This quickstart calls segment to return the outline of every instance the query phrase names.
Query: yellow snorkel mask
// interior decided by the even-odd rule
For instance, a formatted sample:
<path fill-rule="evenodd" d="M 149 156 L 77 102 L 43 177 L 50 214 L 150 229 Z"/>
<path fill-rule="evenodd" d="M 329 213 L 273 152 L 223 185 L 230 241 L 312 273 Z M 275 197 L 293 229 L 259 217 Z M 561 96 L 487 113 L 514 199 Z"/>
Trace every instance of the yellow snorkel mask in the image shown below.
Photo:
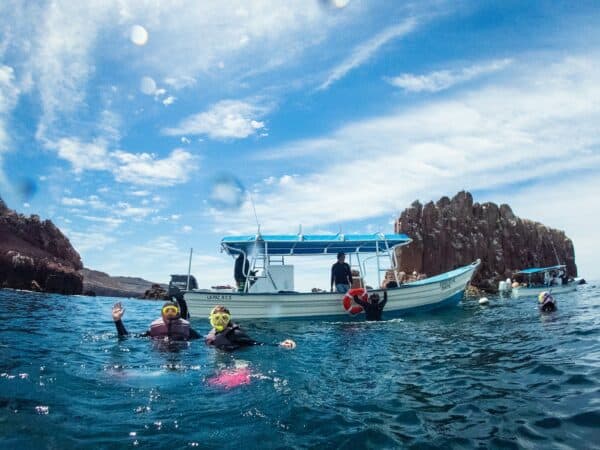
<path fill-rule="evenodd" d="M 210 314 L 209 319 L 211 324 L 217 332 L 222 332 L 229 323 L 231 319 L 231 314 L 222 307 L 214 307 Z"/>
<path fill-rule="evenodd" d="M 172 303 L 167 303 L 162 306 L 161 312 L 163 319 L 168 320 L 175 320 L 180 318 L 181 316 L 180 310 L 178 306 L 176 304 Z"/>

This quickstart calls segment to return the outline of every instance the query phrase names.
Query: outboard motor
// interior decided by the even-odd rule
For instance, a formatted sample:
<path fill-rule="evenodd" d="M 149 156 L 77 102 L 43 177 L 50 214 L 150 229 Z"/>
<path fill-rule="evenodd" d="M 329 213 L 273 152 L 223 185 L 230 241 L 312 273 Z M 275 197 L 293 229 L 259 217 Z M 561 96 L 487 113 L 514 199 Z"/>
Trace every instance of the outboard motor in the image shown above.
<path fill-rule="evenodd" d="M 499 293 L 503 294 L 504 293 L 508 293 L 511 289 L 512 287 L 511 280 L 512 279 L 508 278 L 504 281 L 500 281 L 498 287 L 498 289 Z"/>

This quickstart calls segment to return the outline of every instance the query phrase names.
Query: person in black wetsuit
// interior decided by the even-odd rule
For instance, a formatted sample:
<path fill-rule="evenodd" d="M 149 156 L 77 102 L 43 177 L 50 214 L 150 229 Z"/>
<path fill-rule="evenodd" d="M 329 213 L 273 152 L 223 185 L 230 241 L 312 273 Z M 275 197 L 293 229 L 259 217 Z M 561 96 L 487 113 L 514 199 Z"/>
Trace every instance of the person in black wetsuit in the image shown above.
<path fill-rule="evenodd" d="M 140 337 L 165 338 L 176 341 L 185 341 L 200 338 L 199 334 L 191 328 L 189 321 L 182 318 L 182 311 L 187 315 L 187 306 L 182 298 L 181 301 L 183 305 L 173 302 L 168 302 L 164 304 L 161 310 L 161 317 L 152 322 L 149 330 L 139 335 Z M 113 306 L 112 313 L 112 317 L 116 327 L 118 335 L 121 337 L 129 334 L 126 329 L 122 321 L 122 317 L 124 313 L 124 309 L 121 303 L 119 302 Z"/>
<path fill-rule="evenodd" d="M 355 303 L 363 307 L 366 317 L 366 321 L 380 321 L 382 317 L 382 312 L 387 302 L 387 291 L 384 291 L 384 297 L 381 301 L 378 293 L 374 293 L 369 296 L 367 301 L 363 301 L 356 294 L 353 298 Z"/>
<path fill-rule="evenodd" d="M 210 322 L 213 328 L 205 338 L 206 344 L 214 346 L 222 350 L 229 351 L 233 351 L 243 347 L 258 345 L 265 345 L 265 344 L 254 340 L 247 335 L 237 324 L 231 321 L 231 315 L 228 309 L 220 304 L 214 307 L 209 316 Z M 288 349 L 292 349 L 296 347 L 295 342 L 289 339 L 275 345 Z"/>
<path fill-rule="evenodd" d="M 244 254 L 240 253 L 235 261 L 234 270 L 234 278 L 239 292 L 243 292 L 245 288 L 245 284 L 247 280 L 247 276 L 249 273 L 249 264 L 248 260 Z"/>
<path fill-rule="evenodd" d="M 333 292 L 335 287 L 336 292 L 341 293 L 345 293 L 351 288 L 352 284 L 352 274 L 350 266 L 345 262 L 345 253 L 339 252 L 337 255 L 337 262 L 332 265 L 331 274 L 331 292 Z"/>

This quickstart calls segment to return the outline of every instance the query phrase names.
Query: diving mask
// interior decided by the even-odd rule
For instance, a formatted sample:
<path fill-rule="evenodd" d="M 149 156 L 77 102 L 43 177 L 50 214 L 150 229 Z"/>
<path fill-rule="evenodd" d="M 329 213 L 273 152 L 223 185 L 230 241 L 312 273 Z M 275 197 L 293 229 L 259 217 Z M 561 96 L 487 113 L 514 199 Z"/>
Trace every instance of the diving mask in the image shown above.
<path fill-rule="evenodd" d="M 161 313 L 163 317 L 169 320 L 174 320 L 180 318 L 180 310 L 178 306 L 174 304 L 167 304 L 162 307 Z"/>
<path fill-rule="evenodd" d="M 231 316 L 224 312 L 215 312 L 211 313 L 209 317 L 211 325 L 214 327 L 217 332 L 222 332 L 231 320 Z"/>

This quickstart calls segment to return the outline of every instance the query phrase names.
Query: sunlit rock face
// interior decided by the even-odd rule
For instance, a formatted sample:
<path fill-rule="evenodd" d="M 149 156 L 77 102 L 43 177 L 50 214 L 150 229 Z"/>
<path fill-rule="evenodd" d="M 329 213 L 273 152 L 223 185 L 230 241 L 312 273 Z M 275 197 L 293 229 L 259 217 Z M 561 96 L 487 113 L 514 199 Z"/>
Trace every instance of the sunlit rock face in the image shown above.
<path fill-rule="evenodd" d="M 513 276 L 514 272 L 527 267 L 544 267 L 566 263 L 569 276 L 577 276 L 573 244 L 563 231 L 550 228 L 540 223 L 515 217 L 509 205 L 503 204 L 499 206 L 494 203 L 474 203 L 471 193 L 461 191 L 452 198 L 443 197 L 435 203 L 431 201 L 423 206 L 418 200 L 402 212 L 395 225 L 395 232 L 408 234 L 414 240 L 411 244 L 398 250 L 401 271 L 408 273 L 415 271 L 430 276 L 445 272 L 481 259 L 482 264 L 473 281 L 474 286 L 494 292 L 499 281 Z"/>
<path fill-rule="evenodd" d="M 60 230 L 49 220 L 42 221 L 37 214 L 27 217 L 7 208 L 6 204 L 0 198 L 0 287 L 34 290 L 64 294 L 80 294 L 82 290 L 82 277 L 77 271 L 83 267 L 80 256 Z"/>

